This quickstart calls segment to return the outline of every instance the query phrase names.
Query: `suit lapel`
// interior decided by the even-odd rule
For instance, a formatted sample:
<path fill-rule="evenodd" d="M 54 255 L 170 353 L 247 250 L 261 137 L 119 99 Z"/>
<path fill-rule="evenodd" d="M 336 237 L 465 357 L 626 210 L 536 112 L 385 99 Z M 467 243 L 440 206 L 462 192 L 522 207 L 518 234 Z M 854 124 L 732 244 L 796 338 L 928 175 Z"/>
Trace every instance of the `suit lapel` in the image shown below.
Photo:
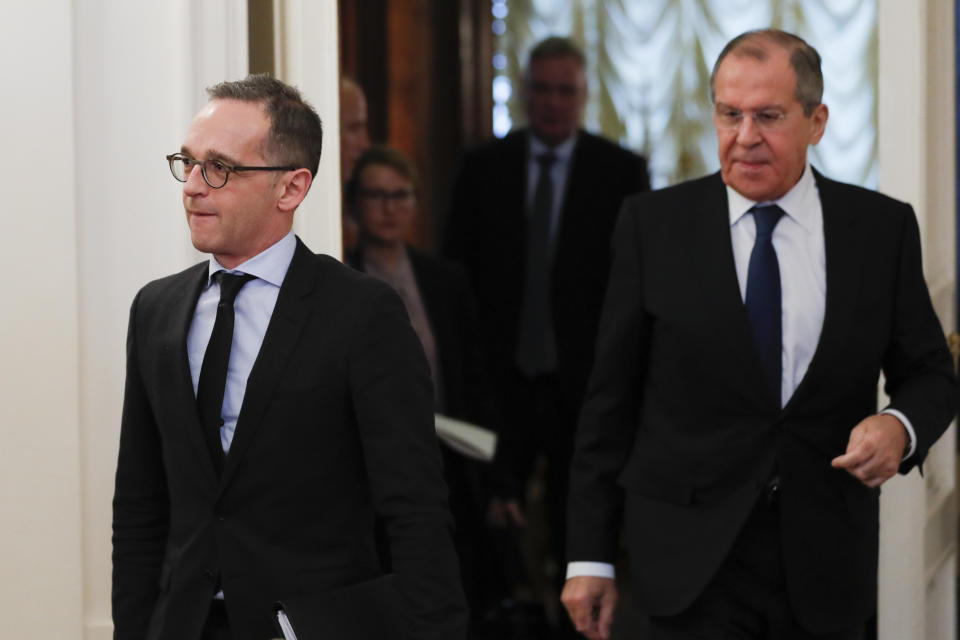
<path fill-rule="evenodd" d="M 169 406 L 176 416 L 176 423 L 182 425 L 193 444 L 192 449 L 198 453 L 205 473 L 212 484 L 217 482 L 217 475 L 210 453 L 209 447 L 204 439 L 196 403 L 187 351 L 187 338 L 199 297 L 208 280 L 208 263 L 204 262 L 190 270 L 185 280 L 186 286 L 179 289 L 176 296 L 170 303 L 169 316 L 172 320 L 170 324 L 170 333 L 163 339 L 162 348 L 165 353 L 165 365 L 161 375 L 170 382 L 170 389 L 172 396 Z"/>
<path fill-rule="evenodd" d="M 595 198 L 590 191 L 595 188 L 595 176 L 600 167 L 596 163 L 590 141 L 586 133 L 581 131 L 575 144 L 570 159 L 570 165 L 565 185 L 565 191 L 561 196 L 562 205 L 558 215 L 552 266 L 555 272 L 558 264 L 557 256 L 566 255 L 568 248 L 578 252 L 582 241 L 576 235 L 581 228 L 573 218 L 578 215 L 593 211 L 591 204 Z"/>
<path fill-rule="evenodd" d="M 862 274 L 861 270 L 863 249 L 862 234 L 857 232 L 859 216 L 857 211 L 848 203 L 837 183 L 826 179 L 814 170 L 814 174 L 823 213 L 823 230 L 825 241 L 826 269 L 826 296 L 824 320 L 818 345 L 807 371 L 784 410 L 790 409 L 813 391 L 821 369 L 828 366 L 834 358 L 833 354 L 842 344 L 854 326 L 853 315 Z"/>
<path fill-rule="evenodd" d="M 233 439 L 225 462 L 221 483 L 221 490 L 226 486 L 236 470 L 239 462 L 254 436 L 288 361 L 296 346 L 309 316 L 310 310 L 306 297 L 313 290 L 315 277 L 313 255 L 298 238 L 295 253 L 283 283 L 259 353 L 249 376 Z"/>
<path fill-rule="evenodd" d="M 686 226 L 690 229 L 692 247 L 690 255 L 697 257 L 703 311 L 710 316 L 704 320 L 717 332 L 725 332 L 734 370 L 744 372 L 744 393 L 760 404 L 769 405 L 774 401 L 766 386 L 759 361 L 756 355 L 745 309 L 737 278 L 731 238 L 729 211 L 726 189 L 718 173 L 710 177 L 699 201 L 692 203 L 689 220 Z"/>

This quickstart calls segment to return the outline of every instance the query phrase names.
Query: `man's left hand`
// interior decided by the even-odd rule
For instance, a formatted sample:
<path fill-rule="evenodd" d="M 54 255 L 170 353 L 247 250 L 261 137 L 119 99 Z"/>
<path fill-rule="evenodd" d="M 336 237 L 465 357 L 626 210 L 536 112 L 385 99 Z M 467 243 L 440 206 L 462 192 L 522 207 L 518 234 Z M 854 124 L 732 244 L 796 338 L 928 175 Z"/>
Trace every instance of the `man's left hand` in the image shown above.
<path fill-rule="evenodd" d="M 898 418 L 888 414 L 876 414 L 865 419 L 855 426 L 851 432 L 845 454 L 834 458 L 831 463 L 834 468 L 845 469 L 869 488 L 877 488 L 896 473 L 902 460 L 907 442 L 907 431 Z"/>

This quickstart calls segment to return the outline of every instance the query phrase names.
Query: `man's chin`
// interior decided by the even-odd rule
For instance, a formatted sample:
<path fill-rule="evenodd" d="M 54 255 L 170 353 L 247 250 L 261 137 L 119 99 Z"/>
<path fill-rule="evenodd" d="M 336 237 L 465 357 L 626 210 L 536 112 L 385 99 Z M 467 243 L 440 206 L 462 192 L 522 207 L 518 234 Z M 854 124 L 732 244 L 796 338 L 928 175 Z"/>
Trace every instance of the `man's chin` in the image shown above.
<path fill-rule="evenodd" d="M 191 242 L 196 250 L 202 253 L 216 253 L 216 244 L 212 239 L 201 236 L 195 233 L 191 233 Z"/>
<path fill-rule="evenodd" d="M 724 182 L 745 198 L 758 202 L 762 202 L 777 199 L 781 194 L 776 194 L 777 186 L 767 170 L 762 169 L 754 171 L 737 169 L 729 176 L 723 175 Z"/>

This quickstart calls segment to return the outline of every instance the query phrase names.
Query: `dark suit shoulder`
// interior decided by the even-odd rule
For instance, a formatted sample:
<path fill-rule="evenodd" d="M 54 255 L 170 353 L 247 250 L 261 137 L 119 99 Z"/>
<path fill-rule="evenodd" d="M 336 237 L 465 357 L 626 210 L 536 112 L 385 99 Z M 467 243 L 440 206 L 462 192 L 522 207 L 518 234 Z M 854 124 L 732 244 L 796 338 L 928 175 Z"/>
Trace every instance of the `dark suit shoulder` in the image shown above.
<path fill-rule="evenodd" d="M 340 301 L 344 303 L 372 298 L 378 298 L 384 295 L 391 296 L 396 296 L 394 290 L 386 283 L 332 257 L 324 254 L 311 254 L 314 268 L 316 272 L 318 285 L 326 289 L 330 295 L 344 296 Z"/>
<path fill-rule="evenodd" d="M 527 132 L 525 128 L 511 132 L 502 138 L 493 138 L 476 145 L 466 150 L 463 155 L 463 161 L 468 164 L 477 163 L 497 163 L 505 157 L 513 157 L 520 156 L 526 153 L 526 146 Z"/>
<path fill-rule="evenodd" d="M 814 174 L 821 201 L 836 202 L 841 205 L 864 209 L 870 209 L 879 212 L 889 212 L 893 214 L 904 215 L 910 206 L 909 204 L 877 191 L 856 185 L 838 181 L 825 177 L 814 168 Z"/>
<path fill-rule="evenodd" d="M 577 145 L 577 153 L 582 153 L 588 156 L 601 156 L 608 162 L 621 162 L 632 165 L 639 162 L 646 166 L 645 158 L 613 141 L 601 136 L 584 131 L 580 131 Z"/>
<path fill-rule="evenodd" d="M 408 253 L 415 273 L 418 279 L 423 276 L 448 283 L 466 284 L 467 280 L 465 271 L 459 263 L 443 258 L 430 255 L 408 246 Z"/>
<path fill-rule="evenodd" d="M 715 209 L 719 207 L 726 207 L 726 190 L 719 173 L 683 182 L 657 190 L 630 195 L 624 202 L 623 215 L 641 216 L 647 222 L 669 218 L 676 218 L 678 213 L 686 213 L 690 214 L 707 209 Z"/>
<path fill-rule="evenodd" d="M 162 303 L 172 297 L 179 298 L 186 291 L 192 290 L 208 270 L 209 261 L 203 261 L 179 272 L 151 281 L 142 287 L 137 296 L 139 300 L 147 303 L 156 301 Z"/>

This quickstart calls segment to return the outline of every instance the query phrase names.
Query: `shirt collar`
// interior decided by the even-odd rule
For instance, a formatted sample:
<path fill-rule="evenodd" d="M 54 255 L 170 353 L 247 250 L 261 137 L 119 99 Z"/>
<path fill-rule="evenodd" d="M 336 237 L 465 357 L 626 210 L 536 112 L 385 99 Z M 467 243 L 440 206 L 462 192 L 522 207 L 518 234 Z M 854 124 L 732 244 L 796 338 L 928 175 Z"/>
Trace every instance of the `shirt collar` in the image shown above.
<path fill-rule="evenodd" d="M 578 138 L 577 132 L 558 145 L 551 147 L 539 139 L 531 132 L 528 137 L 529 143 L 530 158 L 535 159 L 542 154 L 548 152 L 554 152 L 558 162 L 567 162 L 572 155 L 574 147 Z"/>
<path fill-rule="evenodd" d="M 282 239 L 263 251 L 233 269 L 227 270 L 210 254 L 208 277 L 219 271 L 226 271 L 231 274 L 239 272 L 252 275 L 277 287 L 281 286 L 293 257 L 296 246 L 296 238 L 294 233 L 291 229 Z"/>
<path fill-rule="evenodd" d="M 815 223 L 813 216 L 818 195 L 811 165 L 807 163 L 799 181 L 783 196 L 777 200 L 761 203 L 765 204 L 775 204 L 781 207 L 786 214 L 808 230 L 813 230 Z M 735 224 L 758 203 L 748 199 L 727 185 L 727 191 L 729 211 L 729 220 L 731 227 Z"/>

